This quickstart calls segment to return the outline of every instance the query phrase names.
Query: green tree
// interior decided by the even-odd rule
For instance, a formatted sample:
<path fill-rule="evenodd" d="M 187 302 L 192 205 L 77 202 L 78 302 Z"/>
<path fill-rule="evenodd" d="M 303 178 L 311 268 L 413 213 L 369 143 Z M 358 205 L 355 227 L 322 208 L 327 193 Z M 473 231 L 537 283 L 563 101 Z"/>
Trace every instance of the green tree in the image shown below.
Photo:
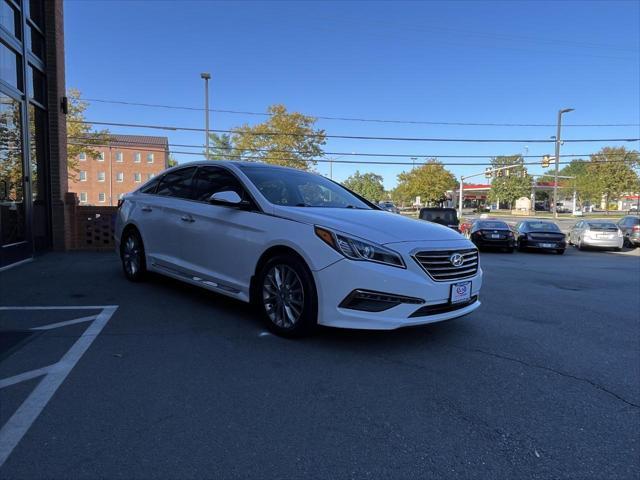
<path fill-rule="evenodd" d="M 168 167 L 173 167 L 178 165 L 178 162 L 172 154 L 170 154 L 168 160 L 167 165 L 168 163 Z"/>
<path fill-rule="evenodd" d="M 529 197 L 532 186 L 532 181 L 524 165 L 524 158 L 520 155 L 512 155 L 510 156 L 501 156 L 495 157 L 492 161 L 493 168 L 498 168 L 513 165 L 517 165 L 514 168 L 494 173 L 494 177 L 491 183 L 491 189 L 489 193 L 489 199 L 492 201 L 505 201 L 509 203 L 511 208 L 516 200 L 521 197 Z"/>
<path fill-rule="evenodd" d="M 86 101 L 82 100 L 80 91 L 74 88 L 70 88 L 67 93 L 68 101 L 68 112 L 66 116 L 67 124 L 67 155 L 68 175 L 72 179 L 79 170 L 78 165 L 78 156 L 82 153 L 93 159 L 97 158 L 100 152 L 92 147 L 96 146 L 109 144 L 109 134 L 108 130 L 94 131 L 92 125 L 85 123 L 78 123 L 85 121 L 84 112 L 90 104 Z"/>
<path fill-rule="evenodd" d="M 430 159 L 428 162 L 407 172 L 400 173 L 397 177 L 398 183 L 392 194 L 393 200 L 412 201 L 419 195 L 422 202 L 430 203 L 437 202 L 443 199 L 447 190 L 450 190 L 456 187 L 457 183 L 453 174 L 444 168 L 442 164 L 435 159 Z"/>
<path fill-rule="evenodd" d="M 357 193 L 372 202 L 376 203 L 383 199 L 385 195 L 382 176 L 374 173 L 366 173 L 362 174 L 357 170 L 354 174 L 348 177 L 343 183 L 344 186 Z"/>
<path fill-rule="evenodd" d="M 623 147 L 605 147 L 591 157 L 584 174 L 584 183 L 585 189 L 596 200 L 604 199 L 608 212 L 610 202 L 618 199 L 622 194 L 638 190 L 640 186 L 640 179 L 634 169 L 640 166 L 640 157 L 637 151 L 631 151 Z"/>
<path fill-rule="evenodd" d="M 257 161 L 308 170 L 315 164 L 314 159 L 323 155 L 322 147 L 326 142 L 325 130 L 313 128 L 317 119 L 295 112 L 289 113 L 284 105 L 273 105 L 268 108 L 270 117 L 267 121 L 253 126 L 245 125 L 234 129 L 231 140 L 236 152 L 245 160 Z"/>
<path fill-rule="evenodd" d="M 210 133 L 209 136 L 210 143 L 208 159 L 211 160 L 233 160 L 238 159 L 238 155 L 235 151 L 234 145 L 230 134 L 224 134 Z M 203 153 L 207 159 L 206 152 L 203 152 Z"/>

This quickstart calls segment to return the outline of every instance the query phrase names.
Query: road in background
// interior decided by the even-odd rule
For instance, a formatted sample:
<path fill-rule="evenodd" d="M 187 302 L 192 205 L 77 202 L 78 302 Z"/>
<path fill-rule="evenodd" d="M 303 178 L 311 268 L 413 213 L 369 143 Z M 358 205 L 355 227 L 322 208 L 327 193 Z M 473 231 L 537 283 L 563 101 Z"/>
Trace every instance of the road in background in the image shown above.
<path fill-rule="evenodd" d="M 323 329 L 314 337 L 293 341 L 267 335 L 250 306 L 158 276 L 141 285 L 125 281 L 112 254 L 50 254 L 0 275 L 2 302 L 26 305 L 119 305 L 118 309 L 0 470 L 1 478 L 286 478 L 535 478 L 634 479 L 640 469 L 640 318 L 640 259 L 628 255 L 570 250 L 563 256 L 521 253 L 480 255 L 485 274 L 481 308 L 468 317 L 436 325 L 391 332 L 360 332 Z M 72 339 L 62 336 L 32 338 L 27 345 L 50 364 Z M 35 384 L 1 390 L 3 410 L 17 408 Z M 83 326 L 75 325 L 73 335 L 81 335 Z M 0 316 L 0 327 L 8 318 Z"/>

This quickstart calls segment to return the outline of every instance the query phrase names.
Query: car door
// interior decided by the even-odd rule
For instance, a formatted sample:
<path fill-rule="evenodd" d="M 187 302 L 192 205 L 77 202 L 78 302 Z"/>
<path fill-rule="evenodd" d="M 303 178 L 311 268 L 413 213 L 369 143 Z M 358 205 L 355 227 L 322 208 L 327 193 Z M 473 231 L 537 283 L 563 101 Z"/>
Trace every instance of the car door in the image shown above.
<path fill-rule="evenodd" d="M 184 230 L 189 234 L 184 238 L 185 256 L 185 267 L 190 273 L 210 286 L 239 297 L 248 298 L 250 281 L 259 257 L 264 250 L 266 234 L 273 223 L 272 217 L 263 214 L 238 178 L 228 168 L 217 166 L 200 166 L 193 179 L 193 196 L 187 207 L 187 214 L 193 219 Z M 224 191 L 235 191 L 243 201 L 240 205 L 220 204 L 213 204 L 209 200 L 212 195 Z"/>
<path fill-rule="evenodd" d="M 192 178 L 197 168 L 193 166 L 168 171 L 160 180 L 153 196 L 153 202 L 147 202 L 152 212 L 147 212 L 149 216 L 153 216 L 153 221 L 146 222 L 142 232 L 144 241 L 147 246 L 147 256 L 151 263 L 151 267 L 159 269 L 172 274 L 182 275 L 184 260 L 184 240 L 185 230 L 190 222 L 185 206 L 190 202 Z"/>

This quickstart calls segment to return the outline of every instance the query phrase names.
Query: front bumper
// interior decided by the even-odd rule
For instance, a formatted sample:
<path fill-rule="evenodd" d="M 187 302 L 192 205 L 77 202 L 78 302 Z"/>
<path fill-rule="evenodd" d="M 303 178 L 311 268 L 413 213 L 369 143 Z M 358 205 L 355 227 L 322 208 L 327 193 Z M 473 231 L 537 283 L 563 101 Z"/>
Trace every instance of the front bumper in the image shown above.
<path fill-rule="evenodd" d="M 318 293 L 318 323 L 322 325 L 342 328 L 387 330 L 448 320 L 471 313 L 480 306 L 479 293 L 482 283 L 482 271 L 480 267 L 474 276 L 459 280 L 436 282 L 425 273 L 415 261 L 410 261 L 403 255 L 408 268 L 404 269 L 368 262 L 360 262 L 343 259 L 321 270 L 313 272 Z M 356 310 L 339 306 L 355 289 L 386 293 L 425 300 L 422 304 L 402 303 L 385 310 L 377 312 Z M 476 298 L 474 302 L 455 309 L 448 309 L 452 284 L 464 281 L 472 281 L 471 296 Z M 434 313 L 423 311 L 414 316 L 419 309 L 436 305 L 444 307 L 431 309 Z"/>

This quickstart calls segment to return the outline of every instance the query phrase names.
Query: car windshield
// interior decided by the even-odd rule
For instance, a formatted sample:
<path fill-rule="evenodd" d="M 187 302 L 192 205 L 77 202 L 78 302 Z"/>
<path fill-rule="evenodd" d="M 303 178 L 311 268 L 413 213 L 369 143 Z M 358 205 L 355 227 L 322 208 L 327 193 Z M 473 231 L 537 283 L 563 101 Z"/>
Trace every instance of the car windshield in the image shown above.
<path fill-rule="evenodd" d="M 280 206 L 343 208 L 372 209 L 369 205 L 358 198 L 346 189 L 322 176 L 302 171 L 249 165 L 239 167 L 243 172 L 269 202 Z"/>
<path fill-rule="evenodd" d="M 525 225 L 528 230 L 533 231 L 543 231 L 560 232 L 559 227 L 553 223 L 547 222 L 527 222 Z"/>
<path fill-rule="evenodd" d="M 480 229 L 509 229 L 508 225 L 506 223 L 497 221 L 481 221 L 483 222 L 478 222 L 477 227 Z"/>

